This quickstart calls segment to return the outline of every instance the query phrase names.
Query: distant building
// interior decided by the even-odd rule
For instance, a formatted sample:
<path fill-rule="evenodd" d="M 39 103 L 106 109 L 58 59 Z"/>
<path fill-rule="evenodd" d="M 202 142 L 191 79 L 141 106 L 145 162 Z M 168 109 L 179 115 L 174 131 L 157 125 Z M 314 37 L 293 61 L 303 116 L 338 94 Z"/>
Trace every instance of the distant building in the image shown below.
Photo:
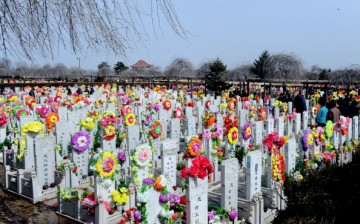
<path fill-rule="evenodd" d="M 140 73 L 144 72 L 145 69 L 148 69 L 152 67 L 153 66 L 149 64 L 143 60 L 139 60 L 139 61 L 135 63 L 136 64 L 130 66 L 130 68 L 138 73 Z"/>

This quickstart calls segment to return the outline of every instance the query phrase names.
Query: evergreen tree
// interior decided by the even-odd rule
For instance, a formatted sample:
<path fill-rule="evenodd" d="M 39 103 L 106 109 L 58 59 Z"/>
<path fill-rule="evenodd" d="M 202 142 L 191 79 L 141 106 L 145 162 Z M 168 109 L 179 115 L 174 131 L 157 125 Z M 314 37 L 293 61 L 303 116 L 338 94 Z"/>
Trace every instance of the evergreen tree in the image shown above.
<path fill-rule="evenodd" d="M 263 79 L 265 75 L 264 72 L 264 64 L 266 60 L 270 57 L 270 55 L 266 49 L 259 57 L 259 59 L 254 61 L 254 67 L 251 68 L 251 70 L 258 78 Z"/>
<path fill-rule="evenodd" d="M 208 90 L 215 91 L 215 95 L 219 95 L 221 90 L 222 91 L 228 89 L 232 86 L 231 85 L 226 83 L 227 82 L 223 81 L 222 77 L 226 72 L 226 65 L 224 65 L 222 61 L 218 58 L 216 60 L 209 64 L 209 70 L 205 76 L 205 85 Z"/>
<path fill-rule="evenodd" d="M 121 72 L 127 70 L 128 68 L 124 63 L 119 61 L 119 62 L 116 63 L 113 68 L 115 72 L 115 74 L 119 75 Z"/>

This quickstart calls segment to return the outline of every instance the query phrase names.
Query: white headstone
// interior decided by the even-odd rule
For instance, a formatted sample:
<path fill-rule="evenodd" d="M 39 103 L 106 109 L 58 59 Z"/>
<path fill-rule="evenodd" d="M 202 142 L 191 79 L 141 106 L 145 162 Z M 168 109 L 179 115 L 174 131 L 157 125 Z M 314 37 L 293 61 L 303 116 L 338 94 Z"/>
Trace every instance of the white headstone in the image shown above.
<path fill-rule="evenodd" d="M 255 121 L 255 126 L 254 143 L 255 145 L 259 145 L 262 144 L 263 136 L 263 122 L 261 121 L 257 121 L 256 123 Z"/>
<path fill-rule="evenodd" d="M 261 192 L 261 183 L 262 163 L 262 155 L 260 150 L 256 150 L 248 153 L 246 161 L 247 161 L 246 168 L 247 168 L 246 175 L 246 199 L 248 200 L 252 200 L 254 194 Z"/>
<path fill-rule="evenodd" d="M 295 138 L 289 138 L 285 146 L 285 164 L 286 168 L 285 172 L 286 172 L 289 174 L 294 171 L 294 170 L 296 163 L 296 142 Z"/>
<path fill-rule="evenodd" d="M 162 146 L 162 161 L 161 168 L 162 172 L 166 177 L 167 175 L 168 183 L 168 190 L 171 191 L 173 186 L 176 186 L 176 164 L 177 150 L 177 146 L 174 140 L 168 139 L 167 139 L 162 142 L 161 148 Z"/>
<path fill-rule="evenodd" d="M 279 137 L 283 137 L 284 135 L 284 120 L 283 116 L 280 116 L 277 120 L 277 130 Z"/>
<path fill-rule="evenodd" d="M 140 142 L 139 135 L 140 132 L 139 125 L 135 125 L 127 127 L 127 136 L 126 134 L 127 142 L 127 146 L 129 151 L 131 151 L 135 149 L 135 148 L 139 143 Z"/>
<path fill-rule="evenodd" d="M 231 210 L 233 209 L 237 210 L 238 190 L 238 181 L 239 163 L 238 159 L 234 158 L 230 158 L 232 159 L 223 160 L 221 164 L 221 208 L 223 208 L 227 210 Z"/>
<path fill-rule="evenodd" d="M 45 185 L 50 185 L 50 184 L 55 182 L 54 176 L 55 164 L 55 157 L 54 148 L 48 146 L 54 146 L 55 142 L 55 140 L 54 136 L 50 136 L 48 137 L 41 137 L 35 138 L 35 156 L 36 174 L 38 179 L 38 183 L 40 186 Z"/>
<path fill-rule="evenodd" d="M 186 208 L 186 222 L 190 224 L 203 224 L 208 222 L 207 216 L 208 214 L 208 179 L 206 178 L 203 179 L 190 177 L 189 180 L 188 188 L 186 191 L 186 201 L 187 199 Z M 187 160 L 187 165 L 188 169 L 191 165 L 191 160 Z"/>
<path fill-rule="evenodd" d="M 177 146 L 177 151 L 181 150 L 180 149 L 180 140 L 181 136 L 180 125 L 180 120 L 177 118 L 172 118 L 170 121 L 170 138 L 174 140 Z"/>
<path fill-rule="evenodd" d="M 272 132 L 274 131 L 274 118 L 269 117 L 267 118 L 266 129 L 266 133 L 267 135 Z"/>
<path fill-rule="evenodd" d="M 353 140 L 358 140 L 359 136 L 359 120 L 358 116 L 355 116 L 351 119 L 353 119 L 353 124 L 352 128 L 353 128 L 352 134 L 353 134 L 352 136 Z"/>

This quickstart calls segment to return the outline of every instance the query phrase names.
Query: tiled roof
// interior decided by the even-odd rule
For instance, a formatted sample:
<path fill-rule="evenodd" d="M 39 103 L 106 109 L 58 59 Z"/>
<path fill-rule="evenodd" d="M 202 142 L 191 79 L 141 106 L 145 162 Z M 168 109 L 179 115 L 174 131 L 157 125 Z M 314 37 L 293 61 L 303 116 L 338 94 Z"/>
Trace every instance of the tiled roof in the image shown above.
<path fill-rule="evenodd" d="M 152 66 L 143 60 L 139 60 L 139 61 L 130 67 L 135 68 L 148 68 Z"/>

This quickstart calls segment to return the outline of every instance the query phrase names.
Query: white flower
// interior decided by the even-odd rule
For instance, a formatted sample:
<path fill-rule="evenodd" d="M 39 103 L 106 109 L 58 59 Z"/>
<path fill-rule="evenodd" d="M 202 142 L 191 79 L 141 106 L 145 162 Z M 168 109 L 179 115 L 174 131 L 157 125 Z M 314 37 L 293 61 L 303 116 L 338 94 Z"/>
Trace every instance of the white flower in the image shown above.
<path fill-rule="evenodd" d="M 108 188 L 112 186 L 113 182 L 112 183 L 111 179 L 107 179 L 103 181 L 103 184 L 104 188 Z"/>
<path fill-rule="evenodd" d="M 138 193 L 136 198 L 137 202 L 142 203 L 147 203 L 148 199 L 149 199 L 148 192 L 140 192 Z"/>

